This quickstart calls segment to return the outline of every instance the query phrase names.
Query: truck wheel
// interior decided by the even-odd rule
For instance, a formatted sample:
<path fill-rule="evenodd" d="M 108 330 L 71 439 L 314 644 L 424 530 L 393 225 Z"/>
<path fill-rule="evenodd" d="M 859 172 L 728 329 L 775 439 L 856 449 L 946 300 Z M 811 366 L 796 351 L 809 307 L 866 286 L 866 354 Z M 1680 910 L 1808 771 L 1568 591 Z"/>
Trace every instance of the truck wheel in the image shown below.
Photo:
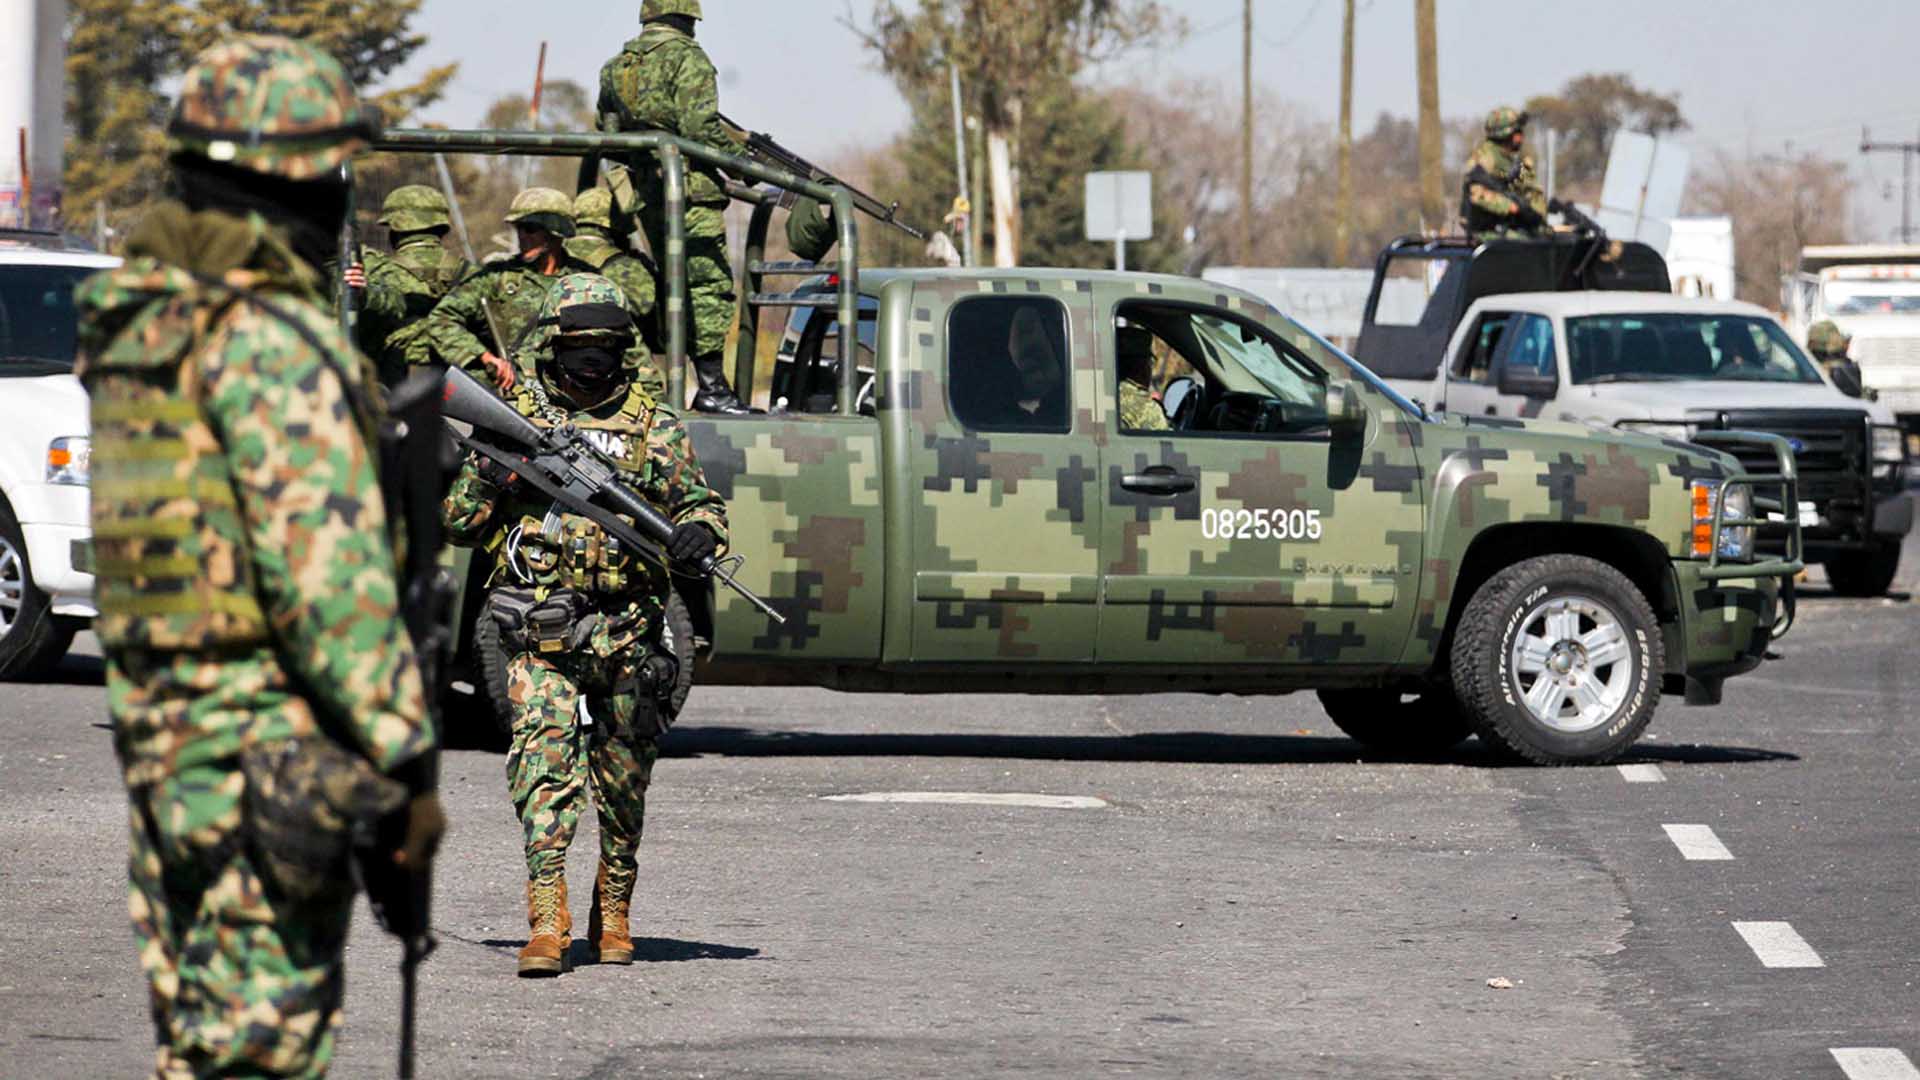
<path fill-rule="evenodd" d="M 1897 573 L 1902 551 L 1901 543 L 1895 542 L 1880 544 L 1862 556 L 1825 562 L 1824 567 L 1834 593 L 1846 597 L 1875 597 L 1884 595 L 1892 585 Z"/>
<path fill-rule="evenodd" d="M 1474 732 L 1450 690 L 1430 690 L 1410 699 L 1395 689 L 1319 690 L 1318 697 L 1329 718 L 1342 733 L 1367 747 L 1393 754 L 1430 755 L 1453 748 Z"/>
<path fill-rule="evenodd" d="M 499 625 L 484 612 L 474 621 L 473 648 L 484 696 L 491 705 L 495 722 L 503 734 L 512 734 L 513 707 L 508 691 L 507 667 L 509 658 L 501 641 Z M 676 718 L 689 696 L 693 680 L 694 636 L 691 615 L 678 596 L 669 594 L 662 629 L 662 643 L 677 661 L 676 680 L 668 702 Z"/>
<path fill-rule="evenodd" d="M 33 584 L 24 533 L 9 507 L 0 501 L 0 680 L 35 678 L 47 675 L 67 652 L 74 636 L 71 624 L 50 615 L 48 596 Z"/>
<path fill-rule="evenodd" d="M 1594 764 L 1610 761 L 1632 745 L 1649 722 L 1658 703 L 1665 660 L 1658 618 L 1636 586 L 1615 568 L 1590 558 L 1565 554 L 1530 558 L 1503 570 L 1483 584 L 1466 607 L 1455 635 L 1450 667 L 1459 699 L 1481 737 L 1537 765 Z"/>

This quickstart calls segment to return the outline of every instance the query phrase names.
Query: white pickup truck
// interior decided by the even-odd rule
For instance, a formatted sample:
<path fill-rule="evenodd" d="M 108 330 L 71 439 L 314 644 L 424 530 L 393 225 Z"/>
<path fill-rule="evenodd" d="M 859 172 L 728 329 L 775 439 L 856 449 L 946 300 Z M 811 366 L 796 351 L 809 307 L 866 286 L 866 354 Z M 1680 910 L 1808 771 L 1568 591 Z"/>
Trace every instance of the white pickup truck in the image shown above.
<path fill-rule="evenodd" d="M 0 680 L 41 676 L 63 657 L 75 635 L 95 615 L 89 559 L 89 413 L 87 396 L 72 372 L 77 321 L 72 300 L 74 285 L 95 271 L 118 264 L 115 258 L 70 249 L 49 234 L 0 231 Z"/>
<path fill-rule="evenodd" d="M 1890 408 L 1844 395 L 1829 383 L 1769 312 L 1752 304 L 1648 292 L 1554 292 L 1494 294 L 1475 301 L 1460 319 L 1431 385 L 1418 394 L 1429 408 L 1479 416 L 1552 419 L 1635 431 L 1683 441 L 1704 430 L 1749 430 L 1784 436 L 1795 451 L 1805 559 L 1824 563 L 1834 590 L 1845 595 L 1881 595 L 1890 587 L 1913 516 L 1905 442 Z M 1749 471 L 1772 471 L 1757 449 Z"/>

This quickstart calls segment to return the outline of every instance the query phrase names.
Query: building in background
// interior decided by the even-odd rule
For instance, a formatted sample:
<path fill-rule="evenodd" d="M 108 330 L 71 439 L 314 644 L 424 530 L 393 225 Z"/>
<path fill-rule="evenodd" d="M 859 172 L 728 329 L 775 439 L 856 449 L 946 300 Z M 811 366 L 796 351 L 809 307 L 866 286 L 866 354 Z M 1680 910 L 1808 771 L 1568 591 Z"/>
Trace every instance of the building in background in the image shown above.
<path fill-rule="evenodd" d="M 64 122 L 63 118 L 66 0 L 5 0 L 0 3 L 0 227 L 58 228 L 63 174 Z"/>
<path fill-rule="evenodd" d="M 1726 216 L 1680 217 L 1670 220 L 1671 230 L 1665 253 L 1674 292 L 1679 295 L 1729 300 L 1736 298 L 1735 251 L 1732 220 Z"/>

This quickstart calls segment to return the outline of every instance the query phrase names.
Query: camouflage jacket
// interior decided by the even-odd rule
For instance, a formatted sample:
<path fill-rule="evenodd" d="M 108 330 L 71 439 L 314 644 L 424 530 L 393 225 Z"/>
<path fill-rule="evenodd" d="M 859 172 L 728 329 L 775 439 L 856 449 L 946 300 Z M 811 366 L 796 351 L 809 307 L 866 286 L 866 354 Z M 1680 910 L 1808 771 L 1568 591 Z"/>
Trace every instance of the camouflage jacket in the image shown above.
<path fill-rule="evenodd" d="M 101 636 L 108 658 L 108 692 L 118 751 L 130 785 L 158 782 L 182 769 L 232 758 L 245 746 L 329 730 L 385 772 L 433 748 L 419 669 L 399 614 L 395 551 L 379 492 L 371 371 L 346 342 L 319 297 L 319 279 L 258 216 L 240 218 L 165 204 L 150 213 L 128 243 L 129 262 L 83 282 L 76 296 L 82 315 L 78 373 L 90 391 L 93 415 L 93 496 Z"/>
<path fill-rule="evenodd" d="M 712 62 L 697 41 L 664 22 L 653 22 L 602 67 L 598 113 L 615 116 L 620 132 L 660 130 L 731 153 L 739 151 L 739 143 L 718 116 L 717 78 Z M 707 164 L 688 161 L 688 205 L 723 207 L 729 202 L 720 170 Z M 649 154 L 631 162 L 650 201 L 658 199 L 662 180 Z"/>
<path fill-rule="evenodd" d="M 409 364 L 441 363 L 478 372 L 477 360 L 483 353 L 506 349 L 509 355 L 529 338 L 539 311 L 555 279 L 573 272 L 593 272 L 591 267 L 565 256 L 553 275 L 546 275 L 518 258 L 487 264 L 468 276 L 443 297 L 405 342 L 405 358 Z M 504 340 L 496 347 L 486 313 L 489 304 Z"/>
<path fill-rule="evenodd" d="M 1169 430 L 1168 420 L 1161 406 L 1145 386 L 1130 380 L 1122 380 L 1119 385 L 1118 396 L 1120 425 L 1125 430 Z"/>
<path fill-rule="evenodd" d="M 650 627 L 671 586 L 663 569 L 608 549 L 607 538 L 593 525 L 555 505 L 525 483 L 503 492 L 481 476 L 478 460 L 470 457 L 456 478 L 444 504 L 444 518 L 452 543 L 485 548 L 495 560 L 488 585 L 571 589 L 588 593 L 604 604 L 639 601 Z M 630 385 L 589 409 L 569 409 L 545 379 L 523 380 L 513 402 L 518 410 L 542 426 L 570 422 L 615 463 L 623 480 L 676 523 L 698 522 L 712 529 L 724 550 L 729 535 L 724 501 L 707 483 L 686 431 L 675 413 L 656 404 L 643 390 Z M 577 551 L 585 551 L 588 565 L 572 566 Z"/>
<path fill-rule="evenodd" d="M 377 362 L 383 381 L 391 381 L 405 372 L 407 336 L 395 336 L 424 319 L 470 269 L 465 261 L 446 249 L 437 237 L 424 233 L 404 236 L 391 254 L 370 250 L 365 257 L 367 284 L 366 300 L 355 333 L 362 351 Z"/>
<path fill-rule="evenodd" d="M 626 296 L 637 323 L 643 326 L 652 320 L 656 304 L 656 273 L 650 262 L 624 249 L 606 233 L 594 226 L 580 227 L 579 234 L 565 241 L 565 247 L 569 255 L 615 283 Z"/>
<path fill-rule="evenodd" d="M 1477 239 L 1491 235 L 1510 236 L 1544 235 L 1547 200 L 1537 180 L 1531 158 L 1519 155 L 1489 140 L 1483 140 L 1470 155 L 1464 170 L 1461 215 L 1469 235 Z M 1524 202 L 1543 220 L 1541 226 L 1530 231 L 1513 219 Z"/>

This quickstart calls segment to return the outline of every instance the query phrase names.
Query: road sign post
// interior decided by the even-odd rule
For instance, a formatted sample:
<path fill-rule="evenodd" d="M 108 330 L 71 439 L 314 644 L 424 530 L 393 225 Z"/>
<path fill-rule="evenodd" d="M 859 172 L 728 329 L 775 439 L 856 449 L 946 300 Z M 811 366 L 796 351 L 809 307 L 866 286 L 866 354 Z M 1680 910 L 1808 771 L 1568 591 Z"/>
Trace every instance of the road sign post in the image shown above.
<path fill-rule="evenodd" d="M 1125 270 L 1126 244 L 1129 240 L 1143 241 L 1152 239 L 1152 173 L 1143 171 L 1110 171 L 1085 173 L 1085 235 L 1089 241 L 1112 241 L 1115 246 L 1115 270 Z"/>

